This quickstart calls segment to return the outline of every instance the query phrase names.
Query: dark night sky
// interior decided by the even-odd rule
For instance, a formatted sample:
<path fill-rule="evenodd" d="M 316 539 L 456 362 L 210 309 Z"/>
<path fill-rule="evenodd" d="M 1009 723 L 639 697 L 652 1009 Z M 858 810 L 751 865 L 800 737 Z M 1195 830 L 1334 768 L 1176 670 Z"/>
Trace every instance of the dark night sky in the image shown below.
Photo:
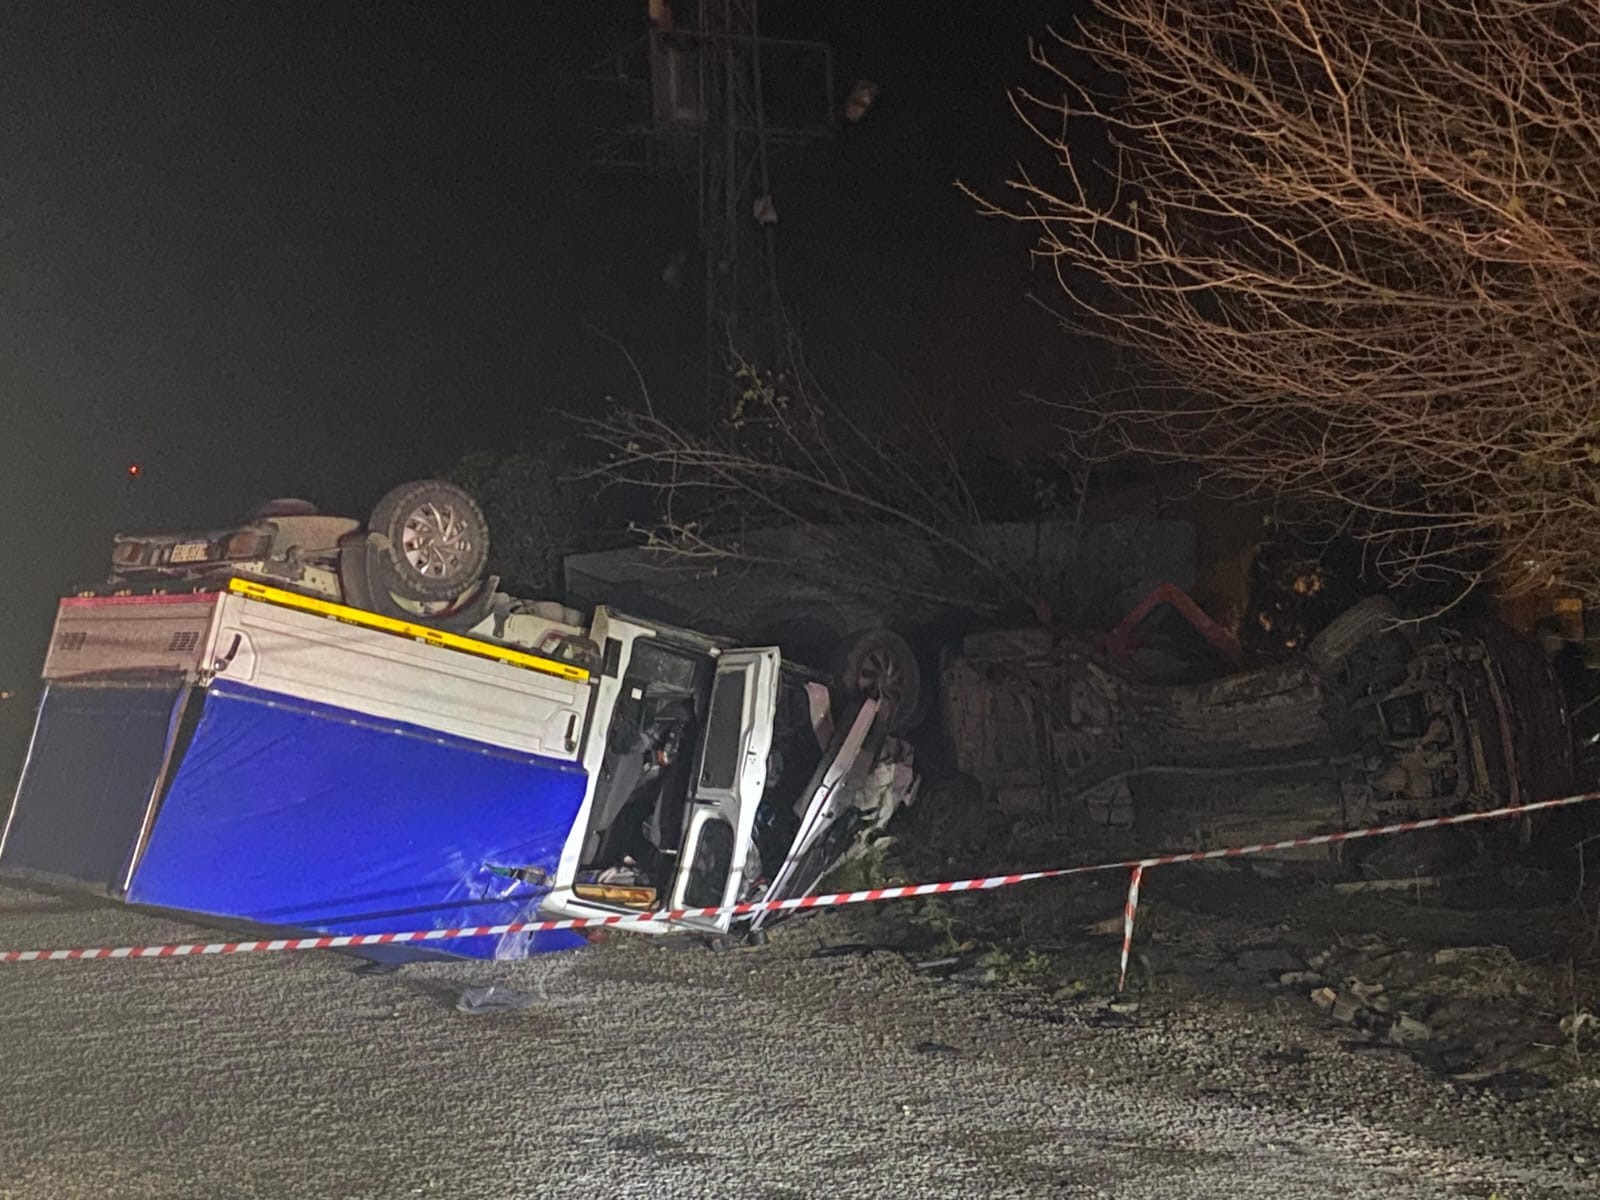
<path fill-rule="evenodd" d="M 584 68 L 643 29 L 644 0 L 524 4 L 32 3 L 0 8 L 0 378 L 4 432 L 0 479 L 5 557 L 0 687 L 31 687 L 56 593 L 76 576 L 97 575 L 115 527 L 229 520 L 269 495 L 307 495 L 333 510 L 361 514 L 391 482 L 444 468 L 466 447 L 515 445 L 551 427 L 552 411 L 580 407 L 622 384 L 616 353 L 587 331 L 599 326 L 667 369 L 698 357 L 699 298 L 662 289 L 659 273 L 676 248 L 694 248 L 692 193 L 677 184 L 618 177 L 586 167 L 612 113 L 603 88 L 582 79 Z M 1026 45 L 1061 5 L 766 1 L 764 32 L 831 41 L 841 93 L 858 74 L 882 83 L 882 103 L 866 122 L 777 166 L 782 281 L 813 353 L 839 376 L 919 389 L 978 428 L 1017 386 L 1046 386 L 1071 364 L 1056 333 L 1017 299 L 1029 283 L 1021 236 L 977 219 L 951 181 L 994 184 L 1027 147 L 1005 105 L 1004 86 L 1026 76 Z M 124 472 L 136 460 L 146 469 L 135 491 Z"/>

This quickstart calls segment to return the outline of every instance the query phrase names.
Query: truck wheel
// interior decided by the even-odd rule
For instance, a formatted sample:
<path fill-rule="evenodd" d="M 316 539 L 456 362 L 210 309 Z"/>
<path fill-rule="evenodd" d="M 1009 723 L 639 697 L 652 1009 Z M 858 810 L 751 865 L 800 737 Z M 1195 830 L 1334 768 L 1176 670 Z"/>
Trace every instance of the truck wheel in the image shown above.
<path fill-rule="evenodd" d="M 378 502 L 368 526 L 377 537 L 373 555 L 374 583 L 404 598 L 420 601 L 453 600 L 476 586 L 488 561 L 488 528 L 483 512 L 469 494 L 454 484 L 437 480 L 422 480 L 397 486 Z"/>
<path fill-rule="evenodd" d="M 921 722 L 924 712 L 920 667 L 913 651 L 904 638 L 888 630 L 874 630 L 855 635 L 839 651 L 834 677 L 847 696 L 853 699 L 877 699 L 882 707 L 888 732 L 895 735 L 907 733 Z"/>

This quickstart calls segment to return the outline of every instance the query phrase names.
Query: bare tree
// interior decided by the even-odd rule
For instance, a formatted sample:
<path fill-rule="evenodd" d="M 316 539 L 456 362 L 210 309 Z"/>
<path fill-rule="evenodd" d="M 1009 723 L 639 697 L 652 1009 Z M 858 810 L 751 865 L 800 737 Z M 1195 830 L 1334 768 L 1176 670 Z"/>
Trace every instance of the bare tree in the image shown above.
<path fill-rule="evenodd" d="M 833 590 L 926 613 L 953 604 L 983 610 L 1031 600 L 1028 583 L 986 551 L 974 534 L 982 517 L 954 447 L 925 412 L 835 401 L 798 358 L 777 374 L 734 358 L 731 406 L 721 419 L 701 427 L 658 412 L 641 377 L 638 402 L 617 401 L 600 417 L 573 416 L 581 433 L 599 446 L 603 461 L 585 475 L 604 484 L 641 487 L 654 495 L 656 520 L 637 530 L 664 564 L 730 571 L 756 566 L 829 581 Z"/>
<path fill-rule="evenodd" d="M 1476 578 L 1490 569 L 1509 590 L 1559 583 L 1600 598 L 1600 4 L 1583 0 L 1100 0 L 1075 30 L 1032 48 L 1052 83 L 1012 95 L 1017 110 L 1052 151 L 1059 169 L 1016 175 L 1008 201 L 980 200 L 986 212 L 1030 224 L 1073 308 L 1064 315 L 1123 342 L 1158 367 L 1160 388 L 1070 409 L 1074 424 L 1125 450 L 1204 465 L 1217 479 L 1310 502 L 1369 539 L 1378 562 L 1396 579 Z"/>

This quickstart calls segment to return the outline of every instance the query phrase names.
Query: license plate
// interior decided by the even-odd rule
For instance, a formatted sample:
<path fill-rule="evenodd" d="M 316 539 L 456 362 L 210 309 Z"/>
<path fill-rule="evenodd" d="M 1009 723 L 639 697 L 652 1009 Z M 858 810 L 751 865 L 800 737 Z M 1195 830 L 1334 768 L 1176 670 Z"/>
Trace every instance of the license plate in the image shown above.
<path fill-rule="evenodd" d="M 175 564 L 183 563 L 204 562 L 209 556 L 209 543 L 204 541 L 177 543 L 173 548 L 168 561 Z"/>

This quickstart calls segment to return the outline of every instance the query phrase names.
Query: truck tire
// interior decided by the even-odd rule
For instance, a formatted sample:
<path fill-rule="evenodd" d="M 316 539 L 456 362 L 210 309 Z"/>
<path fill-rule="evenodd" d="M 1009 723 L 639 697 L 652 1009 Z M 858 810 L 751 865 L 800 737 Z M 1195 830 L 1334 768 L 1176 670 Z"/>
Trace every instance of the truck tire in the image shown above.
<path fill-rule="evenodd" d="M 1365 598 L 1341 614 L 1309 642 L 1306 653 L 1315 667 L 1324 674 L 1335 672 L 1361 643 L 1392 626 L 1398 618 L 1398 610 L 1388 597 L 1379 595 Z"/>
<path fill-rule="evenodd" d="M 840 648 L 837 656 L 834 677 L 849 699 L 876 699 L 881 703 L 887 730 L 891 735 L 902 735 L 915 728 L 924 717 L 924 695 L 920 666 L 912 649 L 905 639 L 889 630 L 872 630 L 855 635 Z"/>
<path fill-rule="evenodd" d="M 380 555 L 366 534 L 345 539 L 339 548 L 338 571 L 343 604 L 393 618 L 447 631 L 463 633 L 475 627 L 492 614 L 498 577 L 490 576 L 445 609 L 436 609 L 441 602 L 429 602 L 426 612 L 407 606 L 423 603 L 410 598 L 404 603 L 374 576 L 381 574 Z"/>
<path fill-rule="evenodd" d="M 453 600 L 464 595 L 478 583 L 488 562 L 489 537 L 486 519 L 477 503 L 462 488 L 441 480 L 423 480 L 400 485 L 381 498 L 368 523 L 374 542 L 372 560 L 373 584 L 404 598 L 419 601 Z"/>

